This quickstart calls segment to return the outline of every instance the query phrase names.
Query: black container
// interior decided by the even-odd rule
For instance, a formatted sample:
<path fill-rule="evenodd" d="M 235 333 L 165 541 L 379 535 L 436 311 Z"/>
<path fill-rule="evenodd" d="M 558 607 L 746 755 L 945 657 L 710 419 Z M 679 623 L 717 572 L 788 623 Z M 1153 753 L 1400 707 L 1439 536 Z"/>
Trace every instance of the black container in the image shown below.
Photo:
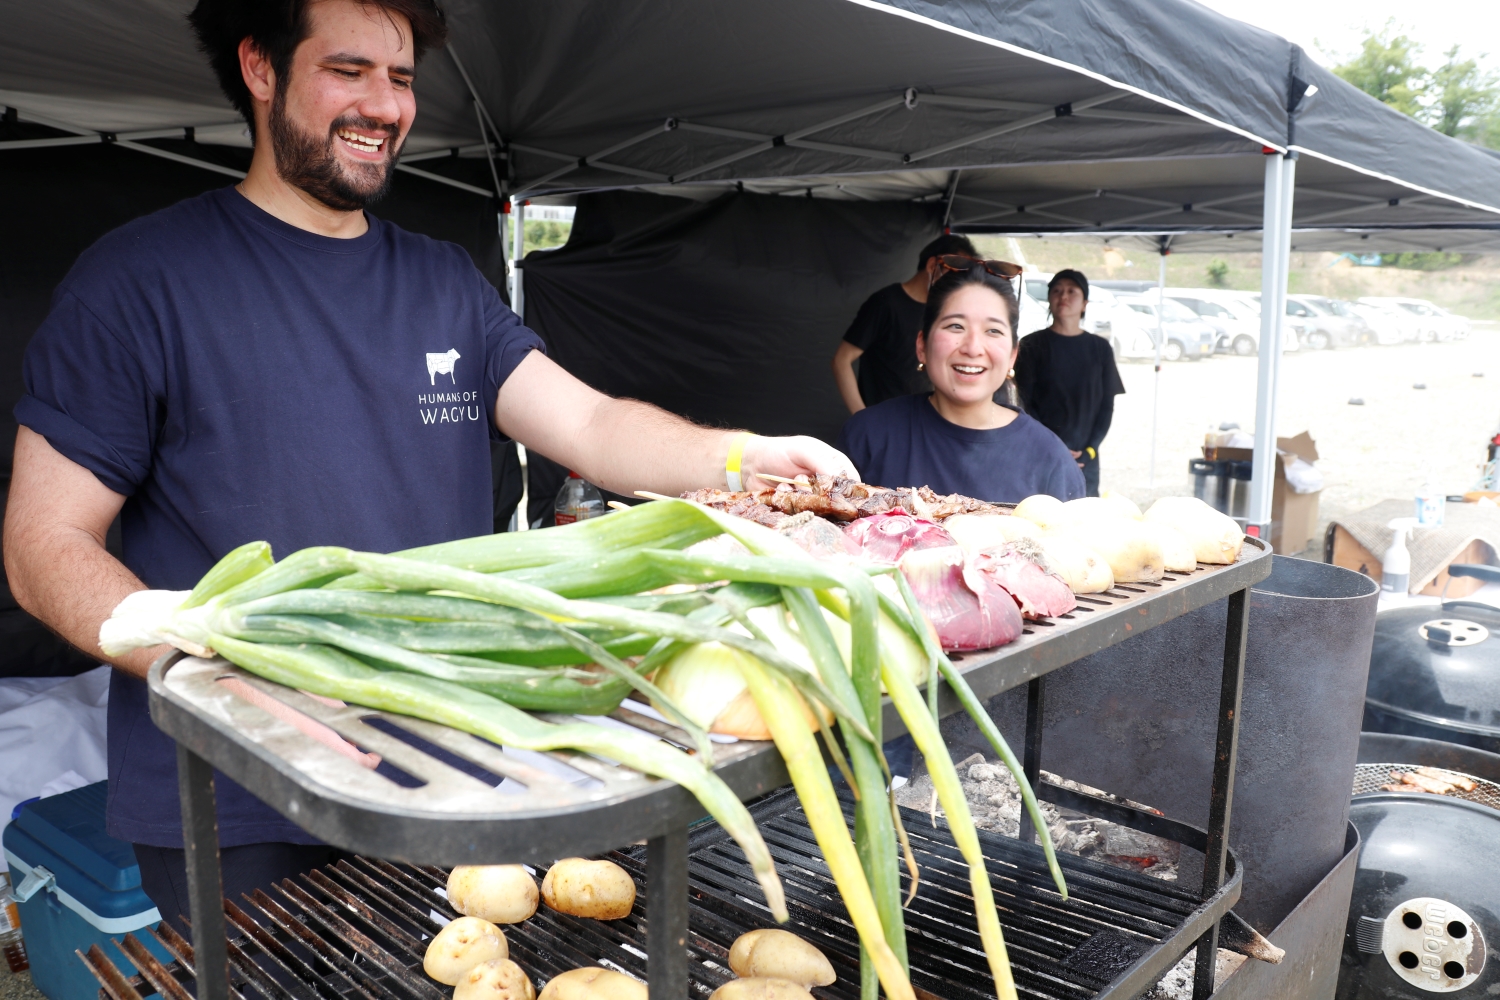
<path fill-rule="evenodd" d="M 1244 894 L 1234 910 L 1263 933 L 1269 933 L 1342 858 L 1378 593 L 1371 578 L 1331 565 L 1276 555 L 1271 576 L 1253 589 L 1231 839 L 1245 870 Z M 1222 600 L 1048 675 L 1042 768 L 1161 809 L 1173 818 L 1204 826 L 1222 665 L 1226 604 Z M 990 702 L 991 713 L 1014 746 L 1024 742 L 1025 688 L 1005 693 Z M 991 750 L 966 716 L 945 719 L 944 733 L 956 758 Z"/>
<path fill-rule="evenodd" d="M 1393 609 L 1378 615 L 1367 690 L 1365 725 L 1367 731 L 1409 735 L 1457 743 L 1500 754 L 1500 611 L 1487 604 L 1452 600 L 1443 605 Z"/>

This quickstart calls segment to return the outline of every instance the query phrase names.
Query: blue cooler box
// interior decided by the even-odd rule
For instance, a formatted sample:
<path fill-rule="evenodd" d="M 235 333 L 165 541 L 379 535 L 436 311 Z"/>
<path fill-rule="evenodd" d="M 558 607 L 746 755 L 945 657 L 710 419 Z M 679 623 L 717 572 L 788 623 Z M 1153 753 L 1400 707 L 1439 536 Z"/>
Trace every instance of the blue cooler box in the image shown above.
<path fill-rule="evenodd" d="M 13 888 L 38 869 L 43 880 L 49 872 L 53 879 L 18 907 L 34 983 L 50 1000 L 97 1000 L 100 985 L 75 954 L 97 943 L 124 973 L 131 975 L 135 968 L 111 940 L 133 931 L 163 963 L 171 958 L 144 929 L 159 923 L 158 911 L 140 887 L 140 874 L 131 845 L 105 834 L 106 781 L 27 804 L 3 832 L 3 846 Z"/>

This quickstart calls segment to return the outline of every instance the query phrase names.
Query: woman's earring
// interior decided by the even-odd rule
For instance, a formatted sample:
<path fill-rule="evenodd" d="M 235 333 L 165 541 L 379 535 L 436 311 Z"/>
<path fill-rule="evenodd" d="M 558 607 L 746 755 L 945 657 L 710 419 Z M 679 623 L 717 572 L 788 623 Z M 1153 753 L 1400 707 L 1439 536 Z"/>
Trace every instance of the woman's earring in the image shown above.
<path fill-rule="evenodd" d="M 1016 375 L 1015 369 L 1013 367 L 1009 372 L 1009 377 L 1013 379 Z"/>
<path fill-rule="evenodd" d="M 925 364 L 920 362 L 919 363 L 916 370 L 920 372 L 925 370 Z"/>

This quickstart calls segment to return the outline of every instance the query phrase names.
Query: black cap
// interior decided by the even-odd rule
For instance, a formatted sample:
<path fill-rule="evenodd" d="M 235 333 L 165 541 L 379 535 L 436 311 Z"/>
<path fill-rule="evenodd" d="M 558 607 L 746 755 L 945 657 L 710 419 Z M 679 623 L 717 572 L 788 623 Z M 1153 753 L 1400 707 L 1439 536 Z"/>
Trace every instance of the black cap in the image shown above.
<path fill-rule="evenodd" d="M 1049 292 L 1059 281 L 1068 281 L 1074 283 L 1082 291 L 1085 302 L 1089 300 L 1089 285 L 1088 280 L 1083 273 L 1074 269 L 1065 269 L 1055 273 L 1048 283 Z"/>

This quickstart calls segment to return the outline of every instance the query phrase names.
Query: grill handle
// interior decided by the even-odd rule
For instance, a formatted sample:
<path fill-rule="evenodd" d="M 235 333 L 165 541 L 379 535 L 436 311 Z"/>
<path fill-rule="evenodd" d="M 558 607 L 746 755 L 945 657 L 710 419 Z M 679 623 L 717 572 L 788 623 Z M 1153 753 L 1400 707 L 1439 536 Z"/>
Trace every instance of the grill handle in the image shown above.
<path fill-rule="evenodd" d="M 1453 564 L 1446 568 L 1450 577 L 1474 578 L 1489 583 L 1500 582 L 1500 566 L 1496 566 L 1484 564 Z"/>

